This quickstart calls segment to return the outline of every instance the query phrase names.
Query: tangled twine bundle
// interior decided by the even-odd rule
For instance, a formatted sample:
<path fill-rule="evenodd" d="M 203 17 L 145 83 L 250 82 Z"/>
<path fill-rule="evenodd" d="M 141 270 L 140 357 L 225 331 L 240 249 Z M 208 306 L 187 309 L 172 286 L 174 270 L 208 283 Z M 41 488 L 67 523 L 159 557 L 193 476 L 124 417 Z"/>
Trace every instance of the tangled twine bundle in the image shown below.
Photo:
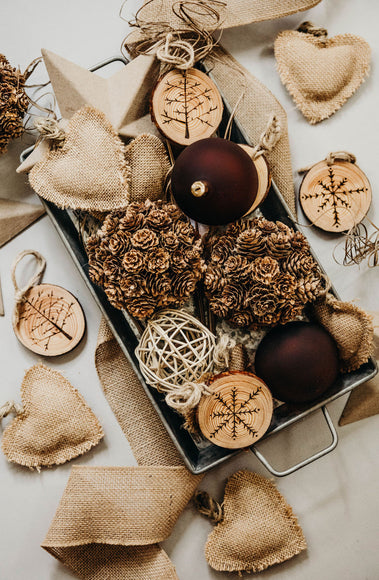
<path fill-rule="evenodd" d="M 29 101 L 24 89 L 25 83 L 28 73 L 22 74 L 19 69 L 12 67 L 4 55 L 0 54 L 0 155 L 6 152 L 9 142 L 13 139 L 20 137 L 23 132 L 23 118 L 28 108 Z"/>
<path fill-rule="evenodd" d="M 198 404 L 203 393 L 209 392 L 206 385 L 198 382 L 205 373 L 210 372 L 213 362 L 213 357 L 215 346 L 215 336 L 195 318 L 183 310 L 166 310 L 150 320 L 142 336 L 136 352 L 142 374 L 149 385 L 166 394 L 166 403 L 184 415 Z"/>

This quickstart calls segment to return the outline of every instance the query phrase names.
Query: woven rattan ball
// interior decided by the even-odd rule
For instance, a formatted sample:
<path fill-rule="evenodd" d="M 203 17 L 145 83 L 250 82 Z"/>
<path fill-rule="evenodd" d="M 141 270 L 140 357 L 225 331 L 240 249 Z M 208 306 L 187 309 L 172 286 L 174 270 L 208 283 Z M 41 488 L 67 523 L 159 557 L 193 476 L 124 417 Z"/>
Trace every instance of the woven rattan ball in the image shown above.
<path fill-rule="evenodd" d="M 166 310 L 150 320 L 142 336 L 136 351 L 136 355 L 139 361 L 141 371 L 146 381 L 152 386 L 160 391 L 167 393 L 172 393 L 188 383 L 197 382 L 205 373 L 209 372 L 213 363 L 213 355 L 215 344 L 215 336 L 195 318 L 183 310 Z"/>

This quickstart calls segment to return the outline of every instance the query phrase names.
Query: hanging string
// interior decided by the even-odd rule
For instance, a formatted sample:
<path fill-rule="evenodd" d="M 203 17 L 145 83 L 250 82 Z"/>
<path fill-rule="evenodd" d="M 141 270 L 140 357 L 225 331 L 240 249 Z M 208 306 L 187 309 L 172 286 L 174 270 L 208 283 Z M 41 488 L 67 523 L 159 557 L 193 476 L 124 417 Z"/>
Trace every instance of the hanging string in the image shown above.
<path fill-rule="evenodd" d="M 25 250 L 19 253 L 14 262 L 11 269 L 11 277 L 15 290 L 15 301 L 13 315 L 13 325 L 16 326 L 19 321 L 19 305 L 25 301 L 28 291 L 34 286 L 40 283 L 46 266 L 46 260 L 38 251 L 32 250 Z M 37 267 L 35 272 L 23 288 L 19 288 L 16 278 L 16 270 L 17 266 L 22 259 L 30 254 L 35 257 L 37 261 Z"/>
<path fill-rule="evenodd" d="M 205 491 L 199 491 L 195 493 L 193 499 L 194 505 L 201 515 L 206 517 L 216 524 L 222 521 L 224 516 L 224 503 L 220 504 L 215 500 Z"/>
<path fill-rule="evenodd" d="M 13 413 L 16 415 L 23 413 L 23 408 L 20 404 L 13 401 L 14 400 L 8 400 L 4 405 L 0 407 L 0 421 L 11 413 Z"/>
<path fill-rule="evenodd" d="M 258 144 L 254 148 L 252 154 L 253 159 L 256 159 L 260 156 L 272 150 L 280 139 L 281 135 L 281 126 L 278 117 L 274 114 L 272 114 L 267 124 L 265 131 L 260 136 Z"/>

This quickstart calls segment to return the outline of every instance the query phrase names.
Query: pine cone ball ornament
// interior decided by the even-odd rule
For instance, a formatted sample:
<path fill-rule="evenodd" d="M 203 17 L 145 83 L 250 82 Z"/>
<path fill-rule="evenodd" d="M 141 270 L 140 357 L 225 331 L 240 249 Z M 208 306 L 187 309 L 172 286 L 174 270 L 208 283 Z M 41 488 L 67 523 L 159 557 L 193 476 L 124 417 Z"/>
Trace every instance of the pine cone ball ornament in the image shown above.
<path fill-rule="evenodd" d="M 204 278 L 204 287 L 211 309 L 216 316 L 224 318 L 234 326 L 256 328 L 273 326 L 286 323 L 300 316 L 306 304 L 315 300 L 327 291 L 327 282 L 310 252 L 309 244 L 304 236 L 280 222 L 275 223 L 262 218 L 255 218 L 231 224 L 223 233 L 214 233 L 208 237 L 206 249 L 208 257 L 207 267 Z"/>
<path fill-rule="evenodd" d="M 0 54 L 0 155 L 6 152 L 7 146 L 11 140 L 20 137 L 23 132 L 23 118 L 28 108 L 29 102 L 24 89 L 27 74 L 22 74 L 19 70 L 12 67 L 4 55 Z"/>
<path fill-rule="evenodd" d="M 153 202 L 148 200 L 144 203 L 131 203 L 125 210 L 109 213 L 100 230 L 88 239 L 86 247 L 89 261 L 89 273 L 93 282 L 103 287 L 108 298 L 112 305 L 119 309 L 126 309 L 134 317 L 140 319 L 150 318 L 157 310 L 169 306 L 179 306 L 185 303 L 194 291 L 205 269 L 202 253 L 203 247 L 194 229 L 185 216 L 176 206 L 159 201 Z"/>

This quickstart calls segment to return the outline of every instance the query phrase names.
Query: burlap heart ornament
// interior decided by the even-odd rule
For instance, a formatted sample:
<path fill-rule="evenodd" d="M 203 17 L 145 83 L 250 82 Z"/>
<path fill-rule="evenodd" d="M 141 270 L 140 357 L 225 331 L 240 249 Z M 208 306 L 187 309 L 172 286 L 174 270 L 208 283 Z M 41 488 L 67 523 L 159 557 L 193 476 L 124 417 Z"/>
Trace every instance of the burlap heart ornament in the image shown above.
<path fill-rule="evenodd" d="M 290 507 L 271 481 L 260 475 L 243 470 L 232 475 L 226 485 L 222 511 L 213 499 L 210 504 L 213 520 L 219 522 L 208 538 L 205 548 L 205 554 L 208 564 L 215 570 L 232 572 L 237 571 L 258 572 L 289 559 L 307 548 L 307 544 L 302 531 Z M 210 516 L 206 509 L 199 509 L 198 496 L 194 499 L 200 512 L 204 515 Z"/>
<path fill-rule="evenodd" d="M 51 148 L 45 158 L 35 164 L 29 174 L 29 180 L 32 187 L 40 196 L 61 208 L 82 209 L 92 211 L 111 211 L 128 205 L 129 199 L 129 183 L 130 169 L 125 159 L 125 147 L 110 123 L 102 112 L 92 107 L 86 106 L 73 115 L 65 130 L 65 139 L 62 146 Z"/>
<path fill-rule="evenodd" d="M 355 370 L 368 361 L 373 352 L 373 338 L 374 334 L 372 321 L 369 315 L 351 303 L 337 300 L 332 294 L 328 293 L 325 297 L 317 301 L 313 305 L 313 311 L 319 323 L 329 332 L 336 342 L 339 351 L 341 371 L 348 372 Z"/>
<path fill-rule="evenodd" d="M 311 124 L 315 124 L 331 116 L 354 94 L 369 72 L 371 51 L 367 42 L 360 37 L 352 34 L 341 34 L 329 39 L 326 30 L 313 27 L 310 23 L 304 23 L 298 31 L 285 31 L 279 34 L 275 41 L 275 54 L 279 74 L 282 81 L 290 93 L 301 112 Z"/>
<path fill-rule="evenodd" d="M 26 372 L 21 389 L 21 395 L 23 410 L 10 424 L 5 430 L 2 439 L 2 449 L 9 461 L 32 468 L 48 467 L 62 464 L 90 450 L 93 446 L 97 445 L 104 435 L 101 426 L 93 413 L 77 390 L 58 372 L 49 368 L 41 363 L 32 367 Z"/>

